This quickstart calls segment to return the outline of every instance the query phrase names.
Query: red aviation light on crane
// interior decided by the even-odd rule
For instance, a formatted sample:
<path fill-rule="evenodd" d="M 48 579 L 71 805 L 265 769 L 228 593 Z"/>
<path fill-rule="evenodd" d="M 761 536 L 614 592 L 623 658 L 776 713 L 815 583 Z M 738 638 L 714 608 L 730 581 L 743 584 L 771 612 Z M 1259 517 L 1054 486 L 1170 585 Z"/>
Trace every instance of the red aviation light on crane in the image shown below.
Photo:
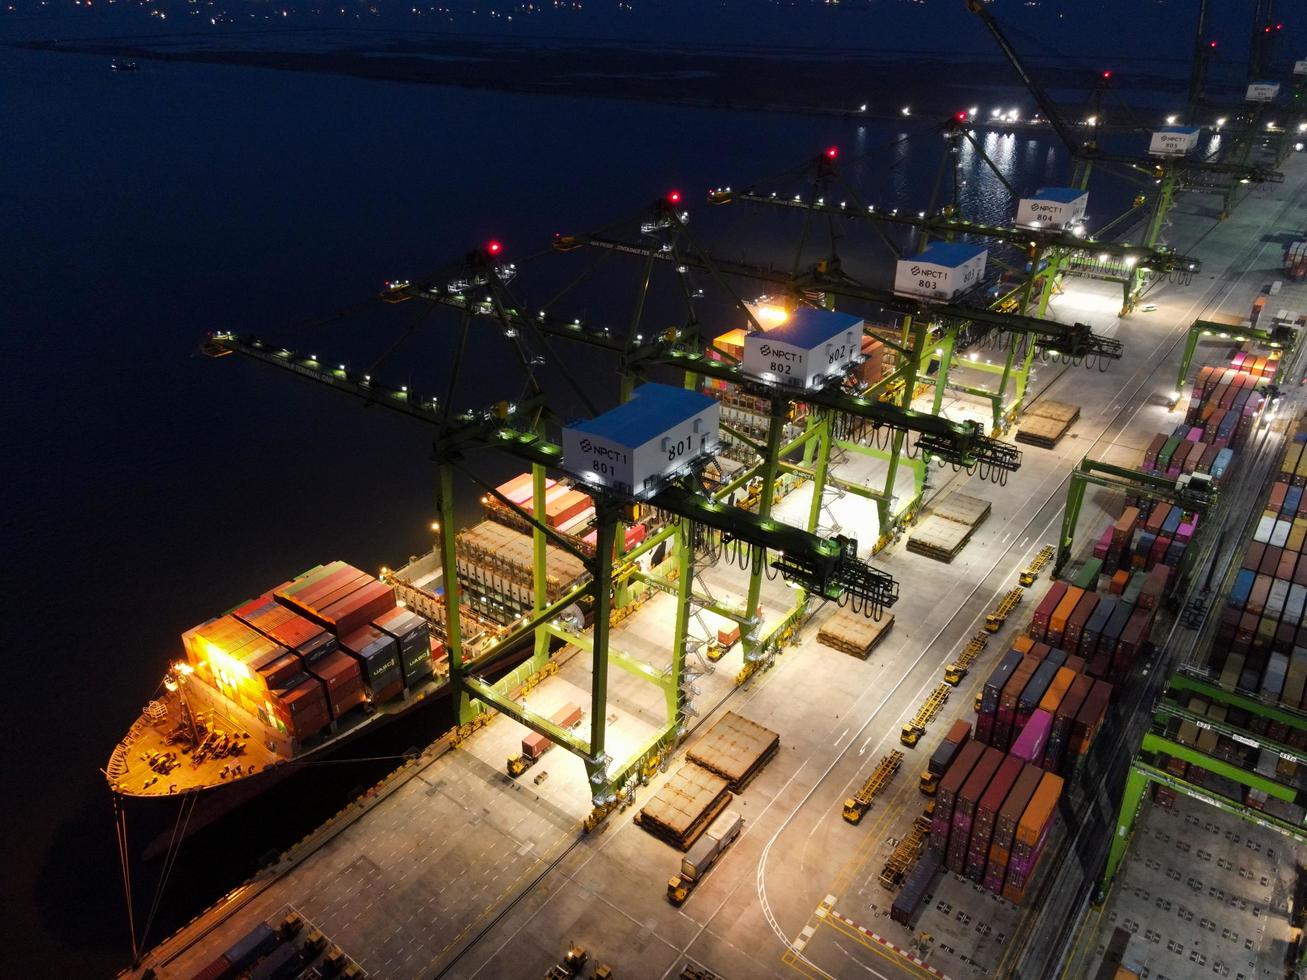
<path fill-rule="evenodd" d="M 968 120 L 970 115 L 965 111 L 959 111 L 955 114 L 954 119 L 959 122 L 964 122 Z"/>
<path fill-rule="evenodd" d="M 1110 80 L 1114 73 L 1110 70 L 1104 70 L 1101 74 L 1101 78 L 1104 80 Z"/>
<path fill-rule="evenodd" d="M 666 198 L 669 203 L 678 204 L 681 200 L 681 193 L 676 190 L 672 190 L 667 194 Z"/>
<path fill-rule="evenodd" d="M 487 252 L 492 256 L 498 256 L 502 251 L 503 245 L 497 240 L 492 240 L 487 243 L 486 248 Z"/>
<path fill-rule="evenodd" d="M 839 151 L 837 146 L 829 146 L 824 152 L 825 158 L 833 160 L 837 158 Z"/>

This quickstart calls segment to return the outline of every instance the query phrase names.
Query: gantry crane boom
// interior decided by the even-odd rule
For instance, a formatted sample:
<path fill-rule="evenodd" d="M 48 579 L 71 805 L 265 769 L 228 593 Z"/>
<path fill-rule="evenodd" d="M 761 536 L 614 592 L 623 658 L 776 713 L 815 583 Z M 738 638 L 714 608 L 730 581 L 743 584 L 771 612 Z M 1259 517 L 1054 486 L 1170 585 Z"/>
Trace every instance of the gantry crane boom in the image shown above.
<path fill-rule="evenodd" d="M 995 19 L 985 7 L 983 0 L 966 0 L 967 9 L 978 15 L 1035 100 L 1041 111 L 1053 127 L 1059 138 L 1073 155 L 1081 155 L 1085 145 L 1076 139 L 1062 117 L 1059 108 L 1043 88 L 1026 69 L 1021 59 Z"/>
<path fill-rule="evenodd" d="M 493 303 L 476 291 L 490 286 L 496 272 L 489 266 L 470 271 L 452 289 L 445 283 L 403 284 L 398 291 L 405 295 L 479 316 L 492 317 L 511 329 L 528 330 L 589 345 L 621 356 L 629 368 L 662 364 L 732 382 L 753 389 L 759 396 L 806 402 L 880 425 L 920 435 L 925 449 L 943 461 L 1010 472 L 1020 465 L 1020 452 L 1010 445 L 986 437 L 976 423 L 959 423 L 885 402 L 847 394 L 837 387 L 798 391 L 744 377 L 738 367 L 659 339 L 633 347 L 623 338 L 583 328 L 580 322 L 539 313 L 532 315 L 501 302 Z M 1066 325 L 1034 318 L 967 310 L 1005 329 L 1036 332 L 1063 353 L 1077 354 L 1089 351 L 1097 343 L 1116 343 L 1093 337 L 1085 324 Z M 718 261 L 693 253 L 677 253 L 680 260 L 701 268 Z M 643 246 L 628 246 L 656 259 L 671 258 L 670 254 Z M 903 299 L 892 293 L 872 290 L 865 294 L 900 303 Z M 726 274 L 736 274 L 740 264 L 727 263 Z M 903 309 L 917 309 L 917 305 L 907 302 Z"/>
<path fill-rule="evenodd" d="M 700 269 L 715 268 L 720 274 L 768 283 L 796 291 L 810 290 L 873 303 L 900 314 L 971 323 L 998 331 L 1031 335 L 1041 344 L 1061 353 L 1081 357 L 1094 354 L 1111 358 L 1120 356 L 1120 342 L 1095 335 L 1086 323 L 1066 324 L 1031 316 L 954 303 L 932 304 L 888 290 L 860 283 L 841 273 L 812 268 L 796 277 L 791 271 L 708 255 L 692 250 L 679 251 L 675 255 L 642 244 L 624 241 L 598 234 L 563 235 L 559 247 L 570 248 L 582 245 L 662 260 Z"/>
<path fill-rule="evenodd" d="M 1050 122 L 1058 136 L 1077 160 L 1120 164 L 1140 171 L 1152 179 L 1169 173 L 1178 175 L 1213 174 L 1235 177 L 1238 182 L 1282 182 L 1284 177 L 1281 173 L 1252 165 L 1180 158 L 1167 159 L 1102 153 L 1095 144 L 1083 144 L 1076 140 L 1057 106 L 1026 68 L 1019 55 L 982 0 L 965 0 L 967 9 L 979 16 L 998 44 L 1007 59 Z"/>
<path fill-rule="evenodd" d="M 1010 444 L 986 436 L 977 422 L 958 422 L 843 391 L 837 385 L 823 388 L 789 392 L 786 396 L 838 413 L 918 433 L 918 446 L 944 461 L 967 466 L 975 465 L 1010 472 L 1020 467 L 1021 452 Z M 701 353 L 659 346 L 638 357 L 645 362 L 674 367 L 728 382 L 746 391 L 765 397 L 775 394 L 775 388 L 744 375 L 740 367 Z"/>
<path fill-rule="evenodd" d="M 712 191 L 708 197 L 711 204 L 740 202 L 807 211 L 852 220 L 894 225 L 925 232 L 931 235 L 969 235 L 1023 247 L 1054 248 L 1068 252 L 1105 256 L 1130 263 L 1130 267 L 1161 274 L 1183 273 L 1191 275 L 1199 271 L 1201 264 L 1199 258 L 1182 255 L 1165 246 L 1150 247 L 1105 241 L 1079 235 L 1067 230 L 1050 227 L 1040 228 L 995 226 L 941 214 L 928 215 L 921 217 L 821 200 L 807 200 L 747 189 Z"/>
<path fill-rule="evenodd" d="M 558 470 L 563 462 L 562 447 L 517 424 L 538 408 L 538 404 L 504 405 L 492 410 L 465 412 L 453 417 L 436 401 L 363 377 L 354 377 L 344 368 L 332 369 L 316 359 L 303 357 L 288 348 L 270 345 L 258 339 L 219 331 L 208 338 L 204 351 L 215 356 L 234 353 L 270 365 L 372 404 L 379 404 L 439 428 L 436 455 L 447 456 L 473 447 L 494 448 L 523 462 Z M 855 541 L 841 537 L 828 539 L 736 507 L 730 507 L 693 490 L 673 485 L 662 489 L 642 502 L 721 533 L 726 539 L 781 553 L 775 565 L 785 576 L 832 600 L 848 596 L 876 613 L 898 600 L 898 585 L 892 577 L 858 560 Z"/>

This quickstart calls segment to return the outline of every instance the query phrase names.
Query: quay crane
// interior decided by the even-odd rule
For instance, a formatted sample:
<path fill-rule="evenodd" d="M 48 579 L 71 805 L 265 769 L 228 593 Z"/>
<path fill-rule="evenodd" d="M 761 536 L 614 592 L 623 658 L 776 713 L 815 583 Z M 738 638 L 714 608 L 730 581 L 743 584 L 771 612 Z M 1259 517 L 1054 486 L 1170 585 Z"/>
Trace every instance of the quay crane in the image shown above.
<path fill-rule="evenodd" d="M 768 404 L 767 437 L 754 447 L 762 461 L 732 478 L 728 491 L 761 479 L 760 514 L 769 515 L 776 476 L 783 471 L 810 478 L 816 484 L 808 528 L 815 531 L 832 445 L 886 459 L 888 468 L 884 491 L 831 479 L 840 489 L 875 501 L 880 533 L 876 549 L 891 541 L 894 530 L 915 513 L 923 493 L 926 456 L 958 467 L 979 468 L 985 477 L 1001 482 L 1021 464 L 1018 449 L 988 436 L 974 423 L 950 421 L 937 416 L 944 378 L 932 413 L 917 412 L 908 407 L 917 380 L 932 356 L 927 321 L 921 318 L 907 328 L 913 351 L 898 372 L 869 389 L 850 393 L 837 384 L 798 391 L 744 376 L 733 356 L 701 342 L 692 305 L 684 328 L 663 328 L 647 339 L 640 331 L 644 296 L 655 264 L 671 264 L 682 277 L 690 267 L 708 270 L 730 294 L 740 314 L 757 327 L 753 314 L 725 284 L 724 276 L 738 272 L 738 265 L 728 265 L 724 274 L 712 256 L 678 246 L 684 231 L 684 216 L 676 209 L 680 196 L 670 195 L 656 202 L 640 224 L 649 241 L 629 246 L 647 265 L 634 317 L 625 337 L 583 326 L 581 320 L 534 311 L 513 296 L 508 286 L 513 271 L 485 250 L 473 253 L 454 279 L 402 284 L 383 295 L 393 298 L 417 299 L 458 310 L 467 318 L 484 317 L 497 322 L 505 335 L 518 342 L 524 333 L 546 340 L 565 339 L 617 355 L 624 396 L 638 377 L 653 369 L 667 367 L 732 383 Z M 993 315 L 996 324 L 1040 331 L 1073 353 L 1085 350 L 1093 337 L 1088 327 Z M 895 508 L 894 490 L 901 454 L 920 454 L 913 497 Z M 839 437 L 851 420 L 868 424 L 893 447 L 885 454 Z M 790 443 L 781 443 L 790 405 L 797 402 L 814 407 L 808 430 Z M 897 405 L 880 399 L 881 391 L 897 381 L 905 390 Z M 567 252 L 584 244 L 578 235 L 562 239 L 561 249 Z M 802 448 L 806 451 L 803 464 L 789 463 L 784 457 Z M 745 632 L 746 661 L 756 660 L 756 648 Z M 682 281 L 682 291 L 689 302 L 694 292 Z M 905 444 L 909 432 L 918 437 L 914 448 Z M 877 292 L 881 298 L 903 302 L 892 294 Z M 599 236 L 585 236 L 587 242 L 598 243 Z M 761 585 L 755 580 L 750 595 Z"/>
<path fill-rule="evenodd" d="M 1072 360 L 1113 360 L 1122 355 L 1120 342 L 1095 334 L 1087 323 L 1064 324 L 1031 316 L 956 303 L 931 303 L 860 282 L 846 274 L 835 257 L 798 272 L 713 256 L 689 244 L 685 216 L 672 202 L 658 202 L 651 216 L 641 224 L 642 232 L 653 226 L 669 232 L 655 241 L 628 241 L 600 233 L 559 235 L 554 244 L 560 252 L 587 247 L 673 265 L 679 271 L 693 269 L 708 271 L 725 289 L 725 277 L 749 280 L 781 288 L 787 295 L 804 300 L 817 294 L 877 305 L 903 319 L 901 341 L 885 343 L 900 354 L 900 368 L 862 393 L 870 398 L 901 384 L 903 393 L 900 403 L 905 408 L 932 359 L 940 361 L 931 413 L 939 415 L 958 338 L 970 335 L 1001 339 L 1010 334 L 1013 338 L 1006 363 L 994 372 L 1000 375 L 997 392 L 962 385 L 958 388 L 992 403 L 992 432 L 1001 434 L 1020 413 L 1031 366 L 1037 349 Z M 1029 337 L 1023 362 L 1015 364 L 1017 337 Z M 1013 385 L 1013 402 L 1005 404 L 1009 382 Z M 760 328 L 752 314 L 745 310 L 753 327 Z M 881 527 L 887 527 L 885 514 L 881 515 Z"/>
<path fill-rule="evenodd" d="M 1164 245 L 1135 245 L 1089 237 L 1081 229 L 991 225 L 961 217 L 957 212 L 957 153 L 945 155 L 935 185 L 937 198 L 944 169 L 952 158 L 955 174 L 954 202 L 941 204 L 934 198 L 926 210 L 916 215 L 865 205 L 839 173 L 837 148 L 831 147 L 805 165 L 798 177 L 812 180 L 813 195 L 808 198 L 757 185 L 739 190 L 720 188 L 709 192 L 709 203 L 720 205 L 739 202 L 909 229 L 916 231 L 918 248 L 923 248 L 932 237 L 953 238 L 960 235 L 986 239 L 1017 249 L 1029 265 L 1030 277 L 999 302 L 1025 314 L 1035 305 L 1039 316 L 1045 316 L 1057 280 L 1062 274 L 1122 283 L 1124 295 L 1121 316 L 1129 315 L 1137 304 L 1146 276 L 1167 276 L 1185 286 L 1202 267 L 1198 258 L 1183 255 Z M 943 132 L 954 145 L 965 139 L 1015 200 L 1020 197 L 969 130 L 968 114 L 962 111 L 948 121 Z M 903 257 L 891 241 L 884 239 L 896 258 Z M 1035 285 L 1043 281 L 1036 299 Z"/>
<path fill-rule="evenodd" d="M 1120 165 L 1126 169 L 1120 173 L 1135 181 L 1157 186 L 1151 216 L 1142 241 L 1149 248 L 1157 244 L 1177 190 L 1185 189 L 1223 194 L 1222 218 L 1228 215 L 1238 186 L 1251 183 L 1283 182 L 1283 173 L 1249 164 L 1175 157 L 1136 156 L 1102 152 L 1093 139 L 1087 142 L 1078 138 L 1064 119 L 1058 106 L 1025 67 L 1018 53 L 982 0 L 965 0 L 967 8 L 980 18 L 1060 139 L 1074 157 L 1078 174 L 1072 182 L 1085 188 L 1094 165 Z"/>
<path fill-rule="evenodd" d="M 214 356 L 238 354 L 430 424 L 438 430 L 433 453 L 439 468 L 439 522 L 451 683 L 457 696 L 459 724 L 471 727 L 487 707 L 503 713 L 583 759 L 591 783 L 596 822 L 628 795 L 681 733 L 683 669 L 696 553 L 703 535 L 711 534 L 746 568 L 760 574 L 770 551 L 777 553 L 771 567 L 802 589 L 875 617 L 898 600 L 898 586 L 892 577 L 858 559 L 856 541 L 840 536 L 828 539 L 722 502 L 691 477 L 660 489 L 640 503 L 678 518 L 621 558 L 621 574 L 628 575 L 638 554 L 674 537 L 678 546 L 677 625 L 670 676 L 609 647 L 609 627 L 615 573 L 613 556 L 619 523 L 631 514 L 632 500 L 610 491 L 595 491 L 597 544 L 594 555 L 585 554 L 544 520 L 544 473 L 562 464 L 562 448 L 539 435 L 544 400 L 535 395 L 519 405 L 501 404 L 487 410 L 452 412 L 435 399 L 378 381 L 262 341 L 225 332 L 211 335 L 204 350 Z M 460 472 L 498 496 L 498 492 L 461 465 L 466 452 L 481 448 L 495 449 L 531 466 L 537 489 L 531 511 L 499 498 L 532 526 L 537 546 L 533 613 L 487 648 L 469 657 L 460 630 L 460 592 L 455 544 L 454 472 Z M 509 697 L 503 684 L 485 681 L 483 674 L 532 634 L 537 638 L 536 667 L 544 667 L 550 635 L 587 644 L 594 660 L 589 739 L 583 739 Z M 608 662 L 662 686 L 668 706 L 668 723 L 650 742 L 616 767 L 605 751 Z M 590 580 L 551 603 L 546 602 L 544 540 L 577 556 L 590 572 Z M 561 613 L 582 596 L 592 597 L 596 608 L 592 639 L 573 636 L 555 624 Z"/>

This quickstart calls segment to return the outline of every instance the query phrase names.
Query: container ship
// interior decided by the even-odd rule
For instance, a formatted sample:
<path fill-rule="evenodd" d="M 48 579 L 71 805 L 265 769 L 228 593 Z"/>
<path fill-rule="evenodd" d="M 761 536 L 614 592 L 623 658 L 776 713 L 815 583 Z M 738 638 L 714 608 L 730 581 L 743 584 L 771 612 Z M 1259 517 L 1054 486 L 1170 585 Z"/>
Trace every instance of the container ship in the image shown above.
<path fill-rule="evenodd" d="M 112 792 L 125 797 L 159 800 L 204 793 L 187 827 L 190 834 L 266 790 L 296 769 L 296 764 L 325 756 L 382 724 L 444 699 L 448 683 L 444 599 L 438 555 L 433 552 L 375 577 L 339 559 L 312 568 L 182 633 L 183 656 L 169 666 L 160 688 L 113 751 L 104 772 Z M 483 520 L 456 535 L 457 567 L 463 598 L 461 621 L 469 656 L 490 647 L 534 607 L 530 526 L 496 496 L 485 496 Z M 544 504 L 547 523 L 583 551 L 595 547 L 593 499 L 564 480 L 547 479 Z M 547 600 L 555 600 L 584 582 L 588 572 L 577 556 L 550 544 L 546 562 Z M 534 507 L 531 474 L 522 474 L 495 488 L 500 496 L 521 507 Z M 517 649 L 505 650 L 496 667 L 504 670 L 530 651 L 530 638 Z M 584 599 L 566 613 L 582 628 L 591 615 Z M 647 535 L 647 523 L 634 523 L 627 528 L 628 548 Z"/>

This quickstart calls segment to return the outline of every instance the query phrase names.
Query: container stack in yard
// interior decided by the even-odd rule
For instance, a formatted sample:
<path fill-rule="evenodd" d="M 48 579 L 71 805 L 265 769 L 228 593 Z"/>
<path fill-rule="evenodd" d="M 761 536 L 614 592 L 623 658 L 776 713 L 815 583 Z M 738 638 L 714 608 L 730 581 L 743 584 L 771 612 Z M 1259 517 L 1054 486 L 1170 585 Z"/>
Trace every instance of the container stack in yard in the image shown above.
<path fill-rule="evenodd" d="M 927 853 L 947 868 L 1018 904 L 1027 896 L 1048 842 L 1067 780 L 1075 777 L 1107 716 L 1115 690 L 1127 684 L 1147 649 L 1155 618 L 1197 529 L 1198 515 L 1166 502 L 1131 498 L 1097 538 L 1092 556 L 1064 580 L 1053 583 L 1035 605 L 1028 627 L 991 669 L 977 697 L 974 733 L 959 747 L 945 740 L 936 751 L 949 761 L 941 774 L 923 773 L 922 787 L 937 786 Z M 1307 630 L 1307 563 L 1297 564 L 1307 539 L 1307 432 L 1307 423 L 1294 436 L 1224 618 L 1225 640 L 1216 647 L 1232 654 L 1223 669 L 1258 694 L 1272 693 L 1300 705 L 1307 694 L 1307 631 L 1299 645 L 1299 622 Z M 1240 350 L 1229 367 L 1201 369 L 1182 425 L 1151 440 L 1142 469 L 1180 479 L 1186 474 L 1206 474 L 1219 484 L 1255 427 L 1278 358 Z M 902 897 L 893 917 L 907 923 L 936 871 L 924 861 L 917 868 L 926 885 Z"/>
<path fill-rule="evenodd" d="M 1307 436 L 1307 418 L 1299 418 L 1290 430 L 1277 474 L 1220 616 L 1214 642 L 1207 656 L 1207 666 L 1223 686 L 1295 709 L 1307 702 L 1307 580 Z"/>
<path fill-rule="evenodd" d="M 1020 903 L 1037 869 L 1056 815 L 1056 805 L 1065 784 L 1061 776 L 1046 771 L 1021 756 L 972 740 L 957 754 L 941 780 L 927 849 L 943 861 L 948 870 L 961 875 L 1014 902 Z"/>
<path fill-rule="evenodd" d="M 939 780 L 947 770 L 959 751 L 971 737 L 971 725 L 965 719 L 957 719 L 930 757 L 926 769 L 921 773 L 919 785 L 923 793 L 933 795 L 937 792 Z"/>
<path fill-rule="evenodd" d="M 340 560 L 308 570 L 294 579 L 182 634 L 187 659 L 199 680 L 269 728 L 303 741 L 333 726 L 362 704 L 388 702 L 431 673 L 428 623 L 420 617 L 396 606 L 394 588 Z"/>

